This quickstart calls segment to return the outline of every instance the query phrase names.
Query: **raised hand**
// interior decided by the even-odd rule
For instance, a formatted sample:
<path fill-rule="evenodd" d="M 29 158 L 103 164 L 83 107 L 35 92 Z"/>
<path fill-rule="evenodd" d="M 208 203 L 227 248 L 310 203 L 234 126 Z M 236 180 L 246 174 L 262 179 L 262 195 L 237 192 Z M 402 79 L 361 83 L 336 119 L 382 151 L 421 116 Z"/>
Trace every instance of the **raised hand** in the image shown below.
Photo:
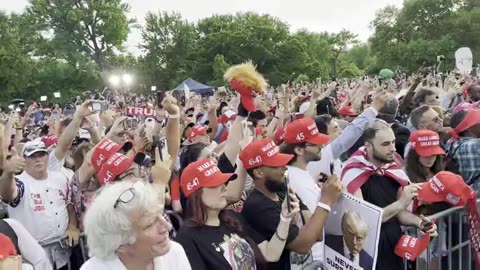
<path fill-rule="evenodd" d="M 382 90 L 378 92 L 373 96 L 372 108 L 373 108 L 377 111 L 379 111 L 384 106 L 386 101 L 389 97 L 389 92 L 388 94 L 387 90 Z"/>
<path fill-rule="evenodd" d="M 335 175 L 331 175 L 327 180 L 322 186 L 321 191 L 321 197 L 320 201 L 326 204 L 331 206 L 332 205 L 336 202 L 341 195 L 342 190 L 344 189 L 341 180 Z"/>
<path fill-rule="evenodd" d="M 289 219 L 293 218 L 296 214 L 300 212 L 300 204 L 299 200 L 294 191 L 290 188 L 288 190 L 288 194 L 290 201 L 290 209 L 288 206 L 287 202 L 287 198 L 285 198 L 282 204 L 282 206 L 281 215 L 285 218 Z"/>
<path fill-rule="evenodd" d="M 151 168 L 153 180 L 153 183 L 158 185 L 161 187 L 167 187 L 170 180 L 171 174 L 171 167 L 172 161 L 169 155 L 167 153 L 167 156 L 163 157 L 163 161 L 160 157 L 160 151 L 158 147 L 156 147 L 155 150 L 155 165 Z"/>
<path fill-rule="evenodd" d="M 167 111 L 169 115 L 175 115 L 179 113 L 180 109 L 178 105 L 177 104 L 177 100 L 172 96 L 168 94 L 167 94 L 163 100 L 162 103 L 163 108 Z"/>

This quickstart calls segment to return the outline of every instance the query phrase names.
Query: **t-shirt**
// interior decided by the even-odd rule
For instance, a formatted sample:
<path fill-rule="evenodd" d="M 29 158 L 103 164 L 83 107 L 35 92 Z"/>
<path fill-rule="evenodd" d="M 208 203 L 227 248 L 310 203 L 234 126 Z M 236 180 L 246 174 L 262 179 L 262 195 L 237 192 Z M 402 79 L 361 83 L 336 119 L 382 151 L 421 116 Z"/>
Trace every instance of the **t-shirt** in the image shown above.
<path fill-rule="evenodd" d="M 403 259 L 394 254 L 395 247 L 402 235 L 400 224 L 397 218 L 394 217 L 381 225 L 380 237 L 378 245 L 378 252 L 376 268 L 380 270 L 387 269 L 392 270 L 403 269 Z M 376 174 L 373 174 L 361 187 L 364 200 L 379 207 L 384 208 L 393 203 L 397 200 L 397 192 L 401 186 L 398 182 L 390 178 Z"/>
<path fill-rule="evenodd" d="M 48 178 L 44 180 L 36 180 L 24 171 L 24 172 L 16 177 L 15 182 L 18 189 L 18 196 L 11 202 L 7 202 L 9 216 L 13 219 L 18 220 L 32 235 L 40 244 L 45 244 L 63 237 L 68 225 L 69 219 L 67 210 L 67 206 L 70 202 L 70 188 L 66 177 L 59 173 L 48 170 Z"/>
<path fill-rule="evenodd" d="M 276 202 L 267 197 L 256 189 L 254 189 L 248 197 L 244 204 L 242 214 L 250 226 L 266 240 L 270 240 L 275 233 L 280 222 L 281 204 L 282 204 L 284 195 L 278 194 L 280 200 Z M 310 253 L 307 255 L 303 255 L 292 252 L 285 248 L 278 262 L 268 264 L 268 269 L 271 270 L 279 269 L 283 270 L 288 269 L 300 269 L 301 265 L 309 264 L 313 259 Z M 292 219 L 292 223 L 290 224 L 288 236 L 286 242 L 286 246 L 298 236 L 300 224 L 304 224 L 300 214 Z M 300 200 L 300 209 L 303 210 L 308 210 L 307 209 Z"/>
<path fill-rule="evenodd" d="M 175 240 L 182 245 L 185 250 L 191 266 L 195 270 L 225 269 L 242 270 L 251 270 L 256 269 L 255 258 L 253 250 L 249 243 L 224 224 L 220 224 L 220 226 L 209 226 L 205 225 L 200 227 L 193 227 L 185 224 L 178 233 Z M 230 210 L 225 210 L 238 219 L 251 238 L 257 243 L 264 241 L 260 236 L 251 230 L 245 222 L 243 222 L 241 217 Z"/>
<path fill-rule="evenodd" d="M 154 270 L 174 269 L 177 270 L 190 270 L 191 268 L 188 262 L 188 260 L 182 247 L 177 243 L 171 241 L 171 247 L 168 253 L 162 256 L 156 257 L 154 260 Z M 85 262 L 79 270 L 128 270 L 118 257 L 116 257 L 112 260 L 108 261 L 104 260 L 94 257 Z"/>
<path fill-rule="evenodd" d="M 55 262 L 58 267 L 62 267 L 67 264 L 69 257 L 68 252 L 60 248 L 58 240 L 62 238 L 68 226 L 69 219 L 67 207 L 71 202 L 71 192 L 68 180 L 63 174 L 56 172 L 48 171 L 48 178 L 44 180 L 36 180 L 25 171 L 16 177 L 15 182 L 18 192 L 17 196 L 12 202 L 7 202 L 9 217 L 20 222 L 28 231 L 44 248 L 50 257 L 54 257 Z"/>

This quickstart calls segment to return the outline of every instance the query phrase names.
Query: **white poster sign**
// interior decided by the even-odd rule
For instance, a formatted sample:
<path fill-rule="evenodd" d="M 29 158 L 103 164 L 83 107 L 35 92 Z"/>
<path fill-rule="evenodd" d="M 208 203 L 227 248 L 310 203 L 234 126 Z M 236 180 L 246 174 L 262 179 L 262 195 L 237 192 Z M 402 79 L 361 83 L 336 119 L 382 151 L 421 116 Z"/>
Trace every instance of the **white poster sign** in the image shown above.
<path fill-rule="evenodd" d="M 378 251 L 377 249 L 380 236 L 383 209 L 345 193 L 343 193 L 341 197 L 333 207 L 328 217 L 325 229 L 325 237 L 324 262 L 326 269 L 345 270 L 371 270 L 375 269 L 376 262 Z"/>
<path fill-rule="evenodd" d="M 472 72 L 473 66 L 472 68 L 473 62 L 473 55 L 471 49 L 467 47 L 463 47 L 458 49 L 455 53 L 456 65 L 457 70 L 463 75 L 468 75 Z"/>

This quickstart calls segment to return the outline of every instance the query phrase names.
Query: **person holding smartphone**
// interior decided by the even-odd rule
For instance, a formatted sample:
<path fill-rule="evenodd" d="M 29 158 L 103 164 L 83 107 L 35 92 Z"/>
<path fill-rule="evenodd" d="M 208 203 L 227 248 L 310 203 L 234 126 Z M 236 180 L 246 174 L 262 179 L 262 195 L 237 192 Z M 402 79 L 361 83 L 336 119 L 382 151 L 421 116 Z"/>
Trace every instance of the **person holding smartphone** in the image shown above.
<path fill-rule="evenodd" d="M 285 177 L 286 167 L 295 157 L 291 155 L 280 153 L 278 146 L 270 138 L 251 142 L 241 153 L 239 157 L 248 174 L 253 178 L 255 188 L 248 196 L 243 206 L 242 215 L 254 230 L 261 234 L 265 239 L 269 239 L 276 232 L 276 226 L 281 218 L 280 214 L 286 191 Z M 321 192 L 320 201 L 315 202 L 316 208 L 312 213 L 300 200 L 300 213 L 293 218 L 294 222 L 290 224 L 288 236 L 284 250 L 278 262 L 268 264 L 268 269 L 304 269 L 308 267 L 320 267 L 319 262 L 314 262 L 311 253 L 312 245 L 322 240 L 323 230 L 330 208 L 340 196 L 342 188 L 342 182 L 335 176 L 331 176 L 325 184 Z"/>
<path fill-rule="evenodd" d="M 290 182 L 290 186 L 294 189 L 297 195 L 307 207 L 309 212 L 314 214 L 318 200 L 320 199 L 320 190 L 318 186 L 320 175 L 316 178 L 312 177 L 307 170 L 307 163 L 314 161 L 319 161 L 321 157 L 321 151 L 323 147 L 329 143 L 329 136 L 318 132 L 317 126 L 312 118 L 304 118 L 292 122 L 286 126 L 284 143 L 280 148 L 282 153 L 289 154 L 294 156 L 287 167 L 287 175 Z M 312 248 L 312 253 L 314 261 L 323 262 L 323 242 L 316 242 Z"/>

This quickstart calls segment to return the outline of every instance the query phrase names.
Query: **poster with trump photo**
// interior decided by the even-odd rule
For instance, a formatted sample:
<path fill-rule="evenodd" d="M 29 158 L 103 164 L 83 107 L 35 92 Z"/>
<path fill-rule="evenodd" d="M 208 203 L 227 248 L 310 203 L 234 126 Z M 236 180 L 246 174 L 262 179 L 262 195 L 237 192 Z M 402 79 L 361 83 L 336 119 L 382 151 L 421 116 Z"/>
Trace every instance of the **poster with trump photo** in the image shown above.
<path fill-rule="evenodd" d="M 380 208 L 346 193 L 342 193 L 341 197 L 333 207 L 328 217 L 325 229 L 325 234 L 324 264 L 326 269 L 345 270 L 371 270 L 375 269 L 376 262 L 378 251 L 377 249 L 379 241 L 383 210 Z"/>

